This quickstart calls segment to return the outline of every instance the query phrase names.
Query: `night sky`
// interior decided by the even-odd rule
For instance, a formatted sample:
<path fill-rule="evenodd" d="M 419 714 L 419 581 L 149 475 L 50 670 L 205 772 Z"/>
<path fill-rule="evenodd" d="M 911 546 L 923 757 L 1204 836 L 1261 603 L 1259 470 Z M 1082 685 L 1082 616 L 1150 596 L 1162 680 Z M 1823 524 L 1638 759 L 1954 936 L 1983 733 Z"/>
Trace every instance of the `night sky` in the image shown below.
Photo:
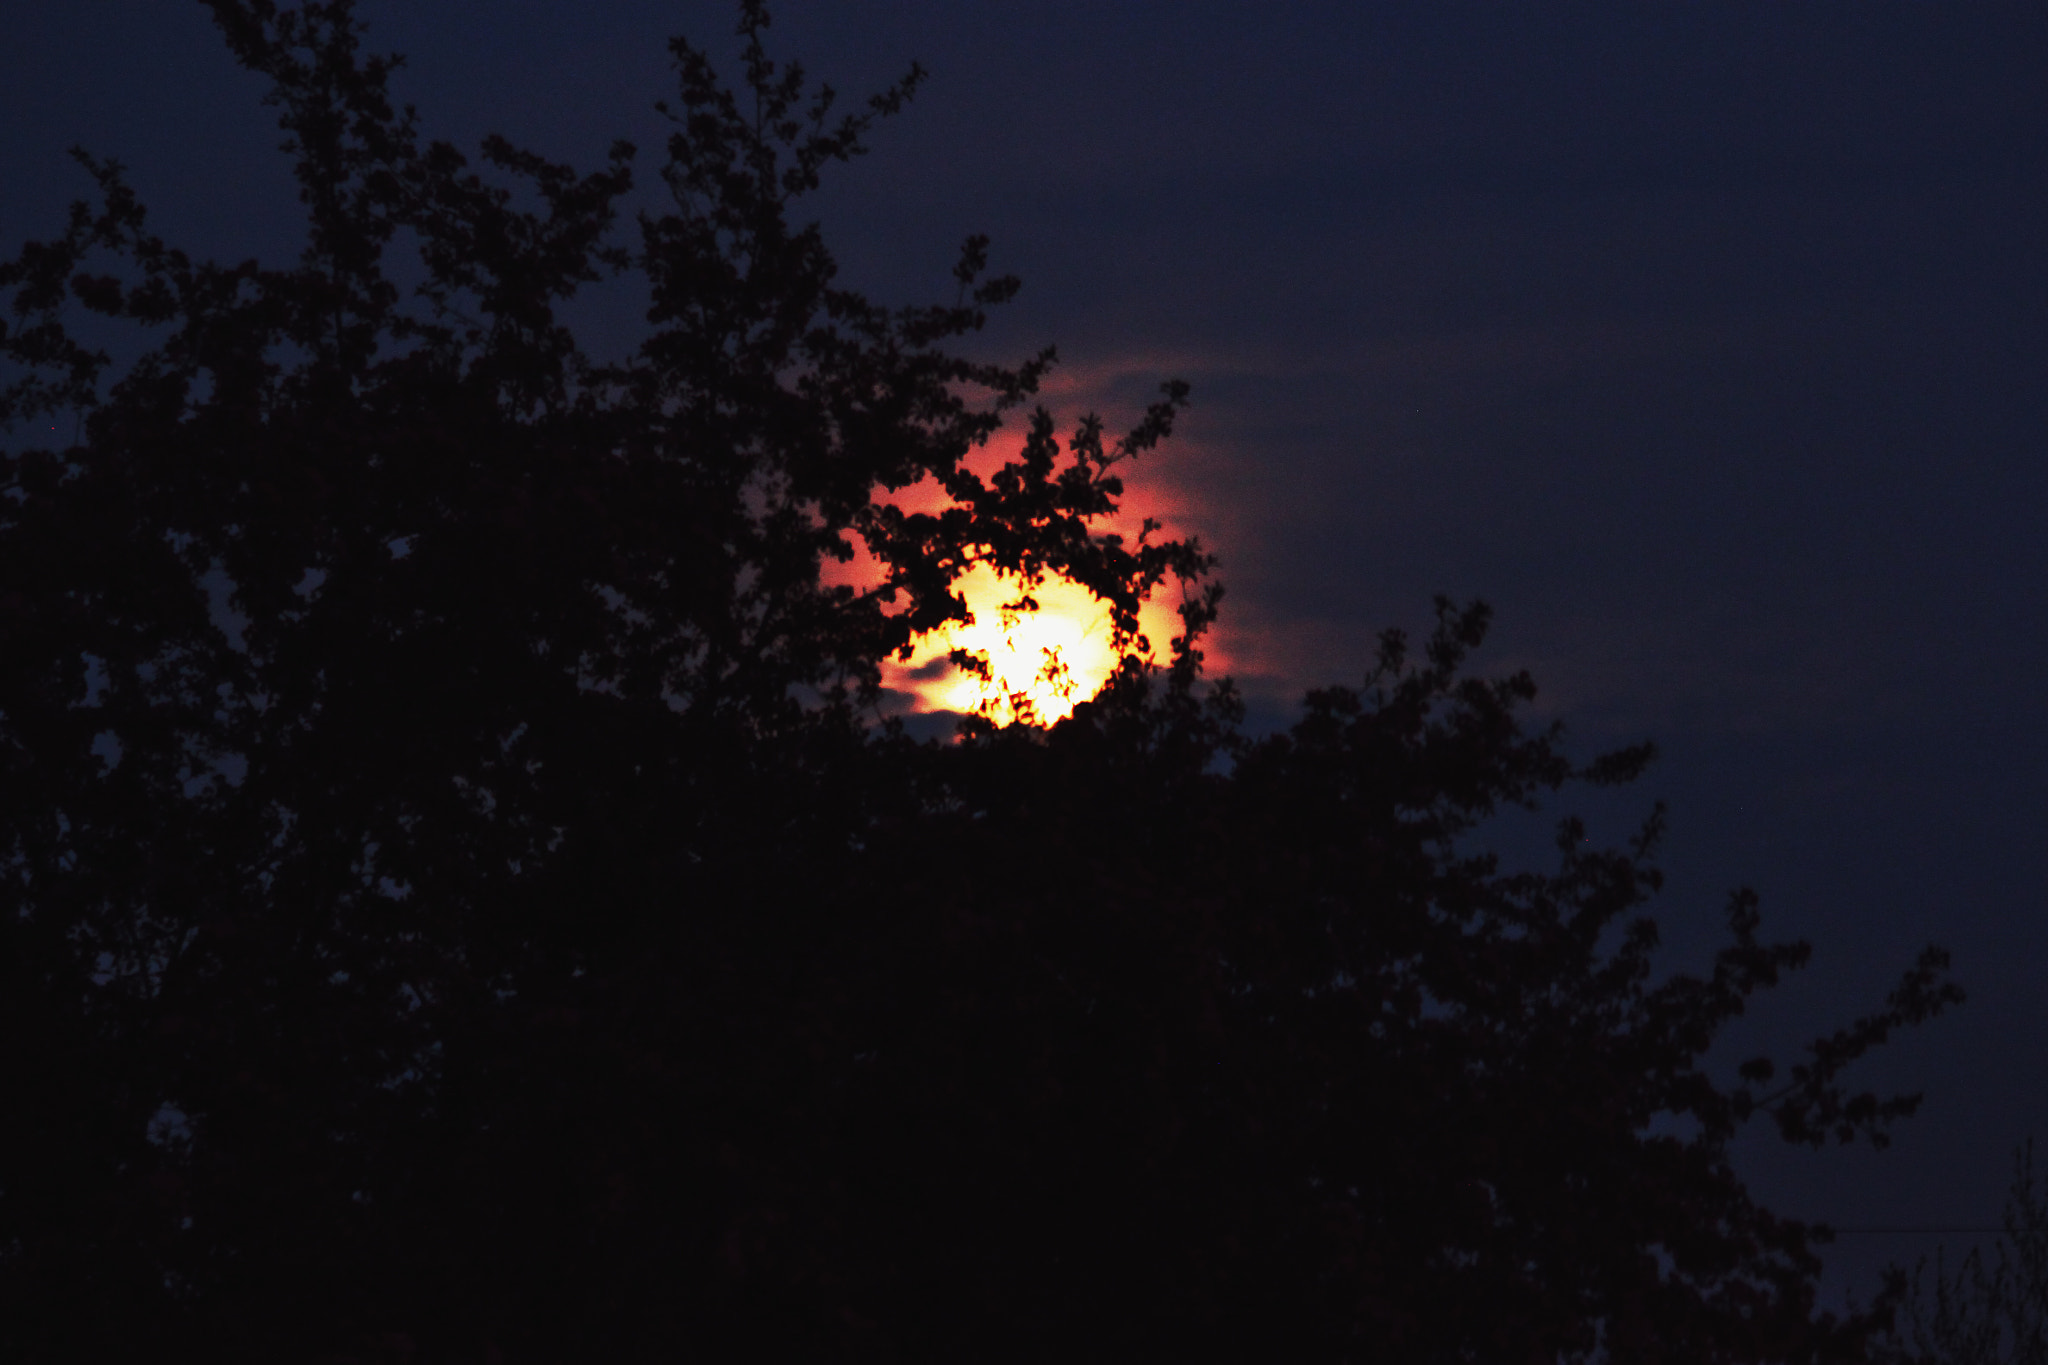
<path fill-rule="evenodd" d="M 978 344 L 1015 360 L 1052 341 L 1066 362 L 1050 401 L 1069 420 L 1091 405 L 1127 421 L 1165 377 L 1191 380 L 1195 405 L 1175 440 L 1140 471 L 1132 496 L 1216 548 L 1230 593 L 1215 652 L 1271 726 L 1309 685 L 1359 680 L 1381 627 L 1426 628 L 1432 593 L 1485 597 L 1498 611 L 1485 667 L 1528 667 L 1584 751 L 1651 737 L 1664 757 L 1636 790 L 1576 805 L 1618 840 L 1658 796 L 1671 804 L 1665 961 L 1696 968 L 1719 940 L 1726 892 L 1756 886 L 1770 934 L 1812 938 L 1816 960 L 1730 1035 L 1726 1059 L 1796 1044 L 1875 1005 L 1923 942 L 1949 945 L 1970 1003 L 1885 1050 L 1867 1083 L 1927 1093 L 1889 1152 L 1791 1152 L 1759 1129 L 1740 1148 L 1752 1185 L 1779 1211 L 1863 1229 L 1993 1226 L 2017 1142 L 2048 1127 L 2048 755 L 2048 539 L 2048 7 L 1921 3 L 1244 4 L 929 0 L 880 6 L 784 2 L 772 45 L 853 96 L 878 88 L 915 58 L 933 73 L 914 104 L 816 201 L 849 283 L 896 304 L 946 299 L 960 238 L 988 232 L 995 264 L 1026 283 Z M 286 260 L 297 253 L 295 195 L 257 79 L 236 68 L 196 2 L 20 0 L 0 8 L 0 251 L 53 230 L 86 178 L 63 154 L 73 142 L 126 161 L 160 232 L 199 254 Z M 410 55 L 398 87 L 434 134 L 468 145 L 493 129 L 591 169 L 620 134 L 653 154 L 672 32 L 729 53 L 732 9 L 709 0 L 367 0 L 371 47 Z M 1831 1254 L 1830 1290 L 1873 1287 L 1877 1267 L 1973 1236 L 1854 1232 Z M 616 299 L 585 310 L 597 338 L 632 336 Z"/>

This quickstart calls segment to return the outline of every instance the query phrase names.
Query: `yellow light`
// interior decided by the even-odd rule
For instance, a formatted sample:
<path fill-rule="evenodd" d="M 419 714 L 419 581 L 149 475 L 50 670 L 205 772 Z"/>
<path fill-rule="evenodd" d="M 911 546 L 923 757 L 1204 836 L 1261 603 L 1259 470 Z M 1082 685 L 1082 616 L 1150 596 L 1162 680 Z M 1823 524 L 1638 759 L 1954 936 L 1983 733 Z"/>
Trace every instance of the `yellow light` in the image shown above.
<path fill-rule="evenodd" d="M 985 712 L 1000 725 L 1024 719 L 1047 725 L 1069 715 L 1077 704 L 1092 697 L 1118 665 L 1108 607 L 1085 588 L 1066 579 L 1049 576 L 1029 593 L 1038 609 L 1022 612 L 1004 610 L 1024 594 L 1022 582 L 983 565 L 975 567 L 954 583 L 974 617 L 916 638 L 910 658 L 885 664 L 884 684 L 915 697 L 915 711 Z M 987 680 L 943 663 L 956 648 L 986 659 L 991 672 Z"/>

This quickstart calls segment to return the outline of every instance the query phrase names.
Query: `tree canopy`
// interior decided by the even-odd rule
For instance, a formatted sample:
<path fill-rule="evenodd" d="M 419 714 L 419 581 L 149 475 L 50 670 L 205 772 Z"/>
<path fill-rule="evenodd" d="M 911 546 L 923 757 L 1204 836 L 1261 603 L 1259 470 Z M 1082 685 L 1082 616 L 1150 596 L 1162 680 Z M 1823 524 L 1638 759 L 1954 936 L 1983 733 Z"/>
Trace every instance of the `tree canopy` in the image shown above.
<path fill-rule="evenodd" d="M 950 303 L 887 309 L 844 287 L 803 199 L 915 93 L 919 71 L 852 111 L 766 50 L 766 10 L 742 3 L 738 79 L 677 38 L 670 135 L 651 177 L 625 142 L 589 175 L 491 137 L 474 157 L 422 136 L 346 0 L 206 0 L 237 60 L 268 79 L 308 225 L 294 266 L 200 261 L 155 237 L 118 164 L 80 154 L 98 194 L 0 270 L 7 440 L 0 494 L 0 1193 L 0 1339 L 11 1358 L 105 1360 L 176 1350 L 223 1360 L 974 1359 L 1244 1357 L 1384 1361 L 1859 1360 L 1897 1295 L 1847 1318 L 1818 1310 L 1816 1230 L 1759 1207 L 1729 1164 L 1732 1135 L 1760 1117 L 1799 1143 L 1882 1139 L 1916 1101 L 1852 1091 L 1844 1072 L 1874 1045 L 1961 998 L 1930 947 L 1881 1007 L 1778 1067 L 1759 1057 L 1725 1081 L 1704 1066 L 1719 1028 L 1809 951 L 1761 940 L 1754 896 L 1736 894 L 1712 972 L 1653 979 L 1656 810 L 1624 848 L 1597 849 L 1566 819 L 1549 871 L 1514 869 L 1475 849 L 1492 814 L 1642 773 L 1648 745 L 1575 762 L 1559 729 L 1525 722 L 1533 681 L 1469 673 L 1489 613 L 1446 601 L 1422 650 L 1390 631 L 1364 683 L 1311 692 L 1291 730 L 1259 737 L 1200 651 L 1221 596 L 1198 542 L 1105 530 L 1124 493 L 1117 469 L 1168 439 L 1188 389 L 1175 381 L 1124 438 L 1084 415 L 1065 440 L 1036 396 L 1052 352 L 1002 367 L 958 349 L 1018 287 L 969 239 Z M 1094 699 L 1054 726 L 969 720 L 957 742 L 916 741 L 883 717 L 882 663 L 966 609 L 955 585 L 971 566 L 1078 582 L 1109 605 L 1124 663 Z M 645 331 L 624 357 L 594 358 L 563 319 L 580 290 L 618 280 L 643 290 Z M 1139 635 L 1139 606 L 1163 586 L 1181 592 L 1180 633 L 1163 656 Z M 974 458 L 1011 421 L 1026 440 L 994 473 Z M 139 337 L 121 360 L 81 338 L 116 327 Z M 908 511 L 894 493 L 939 488 L 938 510 Z M 878 566 L 867 582 L 833 572 L 860 549 Z"/>
<path fill-rule="evenodd" d="M 2048 1362 L 2048 1198 L 2035 1173 L 2031 1139 L 2014 1153 L 2014 1172 L 2005 1200 L 2000 1232 L 1992 1247 L 1996 1259 L 1987 1258 L 1982 1247 L 1972 1247 L 1950 1276 L 1945 1252 L 1934 1257 L 1932 1281 L 1927 1280 L 1928 1261 L 1924 1256 L 1916 1267 L 1896 1331 L 1885 1340 L 1881 1358 L 1890 1365 L 2043 1365 Z"/>

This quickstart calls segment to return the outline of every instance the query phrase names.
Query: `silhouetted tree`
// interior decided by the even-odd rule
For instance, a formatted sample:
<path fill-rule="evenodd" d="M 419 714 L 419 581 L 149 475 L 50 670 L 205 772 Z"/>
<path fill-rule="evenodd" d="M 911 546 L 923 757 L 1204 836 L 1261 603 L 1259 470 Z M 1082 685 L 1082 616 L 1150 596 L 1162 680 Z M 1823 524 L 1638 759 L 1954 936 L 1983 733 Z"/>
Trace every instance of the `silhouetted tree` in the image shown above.
<path fill-rule="evenodd" d="M 270 79 L 310 230 L 295 268 L 201 263 L 155 238 L 116 164 L 84 157 L 100 198 L 0 272 L 11 383 L 0 416 L 34 434 L 75 413 L 79 439 L 9 448 L 0 513 L 0 1332 L 10 1359 L 441 1360 L 1158 1358 L 1217 1353 L 1328 1360 L 1855 1360 L 1889 1308 L 1844 1320 L 1816 1311 L 1811 1230 L 1757 1207 L 1729 1167 L 1729 1138 L 1760 1113 L 1796 1142 L 1874 1138 L 1915 1102 L 1847 1092 L 1842 1071 L 1889 1032 L 1960 999 L 1931 948 L 1879 1012 L 1815 1044 L 1781 1084 L 1761 1059 L 1726 1086 L 1700 1068 L 1719 1027 L 1807 950 L 1763 943 L 1746 893 L 1711 976 L 1650 982 L 1656 816 L 1626 849 L 1594 852 L 1567 821 L 1553 872 L 1507 872 L 1469 846 L 1485 817 L 1580 782 L 1632 779 L 1647 746 L 1579 766 L 1517 717 L 1534 684 L 1464 676 L 1487 613 L 1446 603 L 1421 661 L 1392 633 L 1365 686 L 1315 692 L 1288 734 L 1247 738 L 1230 687 L 1202 680 L 1200 640 L 1219 598 L 1198 544 L 1096 530 L 1122 494 L 1115 466 L 1166 438 L 1187 391 L 1176 383 L 1120 443 L 1087 418 L 1063 448 L 1041 408 L 1019 457 L 985 479 L 966 460 L 1034 392 L 1052 353 L 1006 369 L 948 351 L 1016 288 L 968 241 L 953 304 L 890 311 L 838 286 L 821 234 L 791 210 L 915 89 L 917 71 L 852 115 L 764 53 L 765 11 L 743 3 L 741 90 L 678 39 L 679 98 L 651 200 L 619 231 L 637 157 L 624 143 L 590 176 L 488 138 L 479 170 L 388 98 L 392 60 L 363 55 L 350 1 L 207 0 L 239 61 Z M 964 608 L 951 584 L 972 563 L 1074 578 L 1110 602 L 1127 663 L 1072 720 L 919 745 L 876 719 L 881 660 Z M 583 286 L 620 276 L 645 288 L 647 334 L 623 360 L 592 359 L 557 312 Z M 1183 630 L 1163 671 L 1137 661 L 1137 605 L 1169 579 L 1184 588 Z M 67 327 L 74 306 L 155 331 L 157 342 L 120 367 Z M 906 515 L 885 496 L 927 478 L 951 496 L 948 511 Z M 881 566 L 870 587 L 830 583 L 857 535 Z"/>
<path fill-rule="evenodd" d="M 2003 1212 L 2003 1231 L 1995 1245 L 1996 1261 L 1988 1261 L 1979 1247 L 1968 1252 L 1952 1278 L 1942 1255 L 1935 1257 L 1931 1284 L 1926 1278 L 1929 1265 L 1925 1259 L 1916 1267 L 1899 1330 L 1890 1338 L 1887 1360 L 1913 1365 L 2041 1365 L 2048 1360 L 2048 1196 L 2036 1182 L 2031 1141 L 2014 1154 L 2014 1174 Z"/>

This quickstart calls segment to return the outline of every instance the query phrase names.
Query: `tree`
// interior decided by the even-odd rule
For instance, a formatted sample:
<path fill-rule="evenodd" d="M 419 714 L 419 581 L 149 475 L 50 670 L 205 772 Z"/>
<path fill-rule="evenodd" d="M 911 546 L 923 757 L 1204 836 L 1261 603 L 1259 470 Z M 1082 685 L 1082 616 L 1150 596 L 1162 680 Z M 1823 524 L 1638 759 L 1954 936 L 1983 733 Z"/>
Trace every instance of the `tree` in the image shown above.
<path fill-rule="evenodd" d="M 9 448 L 0 515 L 0 1081 L 13 1122 L 0 1127 L 0 1338 L 17 1358 L 426 1359 L 1139 1357 L 1230 1350 L 1315 1360 L 1856 1360 L 1891 1304 L 1845 1320 L 1815 1311 L 1813 1230 L 1756 1206 L 1727 1163 L 1731 1134 L 1760 1114 L 1797 1142 L 1881 1138 L 1916 1102 L 1848 1092 L 1842 1073 L 1869 1048 L 1961 997 L 1930 948 L 1880 1010 L 1814 1045 L 1781 1084 L 1761 1058 L 1724 1086 L 1700 1067 L 1718 1028 L 1808 951 L 1763 943 L 1746 893 L 1711 976 L 1650 982 L 1657 814 L 1626 849 L 1594 852 L 1566 821 L 1554 872 L 1506 871 L 1468 845 L 1498 808 L 1641 773 L 1647 745 L 1580 765 L 1518 718 L 1534 683 L 1464 675 L 1488 613 L 1445 602 L 1422 660 L 1391 633 L 1365 686 L 1315 692 L 1288 734 L 1247 737 L 1230 686 L 1203 679 L 1200 641 L 1221 596 L 1198 543 L 1102 530 L 1122 493 L 1117 467 L 1163 441 L 1188 395 L 1176 382 L 1120 442 L 1086 417 L 1063 444 L 1039 407 L 1020 456 L 984 478 L 968 457 L 1034 396 L 1051 351 L 1008 369 L 949 351 L 1017 288 L 967 242 L 952 304 L 890 311 L 838 286 L 820 229 L 792 221 L 803 195 L 914 93 L 917 70 L 852 115 L 765 52 L 766 11 L 743 2 L 740 90 L 684 40 L 657 198 L 619 232 L 638 158 L 625 143 L 589 176 L 489 138 L 478 169 L 388 97 L 394 59 L 364 55 L 350 0 L 207 0 L 237 59 L 269 78 L 308 217 L 307 251 L 291 269 L 198 262 L 154 237 L 117 164 L 83 157 L 100 197 L 5 268 L 6 420 L 80 414 L 73 445 Z M 1125 662 L 1096 700 L 1056 727 L 969 725 L 959 744 L 915 743 L 877 715 L 882 659 L 964 609 L 953 584 L 972 563 L 1080 582 L 1110 604 Z M 557 312 L 579 288 L 615 276 L 642 282 L 649 330 L 625 360 L 591 359 Z M 1183 589 L 1182 631 L 1157 669 L 1138 635 L 1138 604 L 1170 579 Z M 74 336 L 74 306 L 162 337 L 125 367 Z M 881 567 L 867 586 L 832 581 L 857 538 Z M 945 509 L 909 514 L 889 495 L 929 479 Z"/>
<path fill-rule="evenodd" d="M 1943 1257 L 1937 1254 L 1931 1286 L 1925 1283 L 1927 1260 L 1916 1266 L 1901 1328 L 1890 1340 L 1890 1359 L 1915 1365 L 2035 1365 L 2048 1360 L 2048 1199 L 2036 1182 L 2031 1141 L 2014 1153 L 2014 1174 L 2005 1203 L 2002 1233 L 1995 1245 L 1996 1263 L 1987 1262 L 1980 1248 L 1970 1250 L 1951 1279 Z"/>

